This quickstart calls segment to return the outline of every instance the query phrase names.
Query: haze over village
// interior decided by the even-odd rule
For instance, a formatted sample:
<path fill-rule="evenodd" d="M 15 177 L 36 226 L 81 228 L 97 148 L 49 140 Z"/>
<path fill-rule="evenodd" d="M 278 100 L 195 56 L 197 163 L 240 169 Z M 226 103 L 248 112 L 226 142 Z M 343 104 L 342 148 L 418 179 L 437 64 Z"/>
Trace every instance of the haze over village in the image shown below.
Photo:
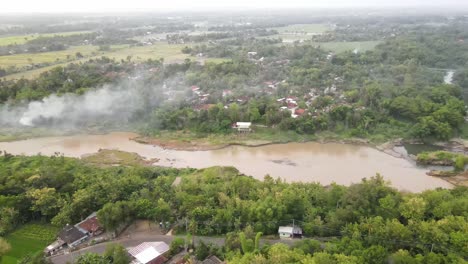
<path fill-rule="evenodd" d="M 334 0 L 246 1 L 183 0 L 163 1 L 95 1 L 20 0 L 3 3 L 0 12 L 0 264 L 104 264 L 221 263 L 386 264 L 465 263 L 468 259 L 468 107 L 468 2 L 456 0 Z"/>

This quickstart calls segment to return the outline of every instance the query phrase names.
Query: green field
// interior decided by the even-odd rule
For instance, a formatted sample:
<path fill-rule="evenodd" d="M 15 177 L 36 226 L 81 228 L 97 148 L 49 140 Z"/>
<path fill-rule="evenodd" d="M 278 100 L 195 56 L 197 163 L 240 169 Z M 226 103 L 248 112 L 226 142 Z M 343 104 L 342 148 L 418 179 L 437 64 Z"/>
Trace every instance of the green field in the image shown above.
<path fill-rule="evenodd" d="M 149 59 L 155 59 L 164 58 L 166 62 L 171 62 L 182 61 L 189 56 L 181 52 L 182 48 L 187 45 L 177 44 L 157 43 L 149 46 L 137 46 L 120 49 L 117 51 L 113 51 L 105 53 L 104 55 L 110 58 L 114 58 L 117 60 L 125 59 L 130 55 L 134 61 L 143 61 Z"/>
<path fill-rule="evenodd" d="M 264 38 L 275 39 L 280 38 L 286 43 L 291 43 L 296 41 L 307 40 L 311 40 L 314 35 L 323 33 L 332 29 L 332 28 L 327 25 L 323 24 L 293 24 L 295 25 L 290 25 L 283 27 L 276 27 L 271 29 L 278 31 L 278 34 L 270 36 L 262 37 L 259 38 Z"/>
<path fill-rule="evenodd" d="M 22 54 L 6 56 L 0 56 L 0 66 L 8 67 L 9 66 L 23 67 L 30 64 L 29 58 L 36 64 L 45 62 L 54 63 L 53 65 L 25 71 L 5 76 L 6 80 L 23 78 L 30 79 L 35 78 L 44 72 L 58 66 L 65 66 L 71 63 L 84 62 L 90 59 L 96 58 L 104 56 L 118 60 L 126 60 L 129 55 L 133 61 L 144 61 L 148 59 L 155 59 L 164 58 L 166 63 L 172 63 L 181 62 L 187 58 L 194 60 L 199 59 L 182 53 L 181 49 L 187 45 L 176 45 L 164 43 L 158 43 L 150 46 L 136 46 L 130 47 L 127 45 L 118 45 L 112 46 L 110 51 L 98 51 L 98 48 L 94 46 L 76 46 L 64 51 L 42 53 L 30 54 Z M 205 62 L 219 63 L 229 60 L 224 58 L 206 58 Z M 75 55 L 79 50 L 86 58 L 76 60 Z M 70 55 L 70 59 L 67 59 L 67 55 Z"/>
<path fill-rule="evenodd" d="M 289 25 L 284 27 L 280 27 L 272 28 L 272 29 L 276 30 L 281 34 L 306 33 L 323 33 L 331 29 L 330 27 L 324 24 L 295 24 L 293 25 Z"/>
<path fill-rule="evenodd" d="M 39 37 L 51 37 L 56 35 L 59 36 L 67 36 L 81 34 L 85 33 L 89 33 L 91 31 L 74 31 L 72 32 L 63 32 L 57 33 L 39 34 L 35 34 L 21 35 L 4 37 L 0 37 L 0 46 L 5 46 L 13 44 L 23 44 L 30 40 L 35 39 Z"/>
<path fill-rule="evenodd" d="M 76 53 L 79 52 L 86 57 L 98 54 L 98 47 L 87 45 L 85 46 L 74 46 L 64 50 L 51 52 L 33 53 L 18 54 L 5 56 L 0 56 L 0 65 L 5 68 L 12 66 L 17 68 L 21 68 L 33 64 L 49 63 L 60 62 L 64 62 L 76 59 Z"/>
<path fill-rule="evenodd" d="M 7 236 L 6 239 L 11 245 L 12 249 L 7 255 L 2 258 L 2 262 L 0 264 L 16 264 L 18 260 L 27 255 L 39 252 L 43 250 L 47 245 L 55 240 L 58 229 L 54 227 L 49 225 L 37 224 L 28 224 L 23 226 Z"/>

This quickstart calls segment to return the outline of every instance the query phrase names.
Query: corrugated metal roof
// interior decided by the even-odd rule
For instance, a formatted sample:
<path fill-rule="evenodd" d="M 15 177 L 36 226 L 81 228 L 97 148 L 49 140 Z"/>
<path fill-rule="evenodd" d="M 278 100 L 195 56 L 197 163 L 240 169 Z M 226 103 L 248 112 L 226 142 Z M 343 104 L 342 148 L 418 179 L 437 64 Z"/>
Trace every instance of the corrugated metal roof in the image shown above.
<path fill-rule="evenodd" d="M 135 247 L 128 250 L 128 253 L 132 255 L 135 258 L 141 263 L 145 264 L 169 251 L 169 247 L 166 243 L 162 242 L 145 242 Z"/>

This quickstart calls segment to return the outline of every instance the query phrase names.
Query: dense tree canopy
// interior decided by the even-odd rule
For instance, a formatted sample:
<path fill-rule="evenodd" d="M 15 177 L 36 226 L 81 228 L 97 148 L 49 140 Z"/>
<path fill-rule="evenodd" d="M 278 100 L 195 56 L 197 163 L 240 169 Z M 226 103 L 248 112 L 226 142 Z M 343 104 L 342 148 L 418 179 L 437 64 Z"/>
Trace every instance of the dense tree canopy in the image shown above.
<path fill-rule="evenodd" d="M 324 187 L 318 184 L 306 183 L 285 183 L 267 176 L 263 181 L 240 175 L 237 169 L 217 167 L 197 171 L 142 167 L 121 167 L 103 168 L 87 165 L 79 160 L 61 157 L 18 157 L 8 155 L 0 157 L 0 210 L 9 213 L 0 215 L 0 223 L 6 223 L 4 232 L 8 232 L 23 222 L 35 219 L 42 219 L 60 226 L 78 221 L 92 212 L 97 211 L 100 220 L 109 232 L 136 218 L 163 221 L 169 221 L 185 232 L 185 225 L 178 225 L 178 219 L 187 219 L 188 232 L 197 235 L 217 235 L 245 231 L 239 234 L 239 244 L 230 241 L 229 257 L 244 259 L 279 257 L 274 254 L 297 254 L 301 258 L 308 258 L 303 254 L 313 254 L 313 258 L 350 258 L 359 263 L 374 259 L 378 264 L 381 259 L 406 257 L 420 259 L 433 257 L 447 259 L 466 258 L 468 196 L 466 187 L 458 187 L 451 190 L 432 190 L 417 194 L 404 194 L 392 188 L 378 176 L 347 187 L 336 185 Z M 260 250 L 255 233 L 276 234 L 279 225 L 292 224 L 292 219 L 303 228 L 306 235 L 313 237 L 319 236 L 338 237 L 323 249 L 312 242 L 299 245 L 292 251 L 281 246 Z M 106 257 L 119 259 L 121 254 L 114 247 Z M 182 176 L 182 183 L 176 187 L 172 185 L 176 175 Z M 82 263 L 93 261 L 96 256 L 83 256 Z"/>

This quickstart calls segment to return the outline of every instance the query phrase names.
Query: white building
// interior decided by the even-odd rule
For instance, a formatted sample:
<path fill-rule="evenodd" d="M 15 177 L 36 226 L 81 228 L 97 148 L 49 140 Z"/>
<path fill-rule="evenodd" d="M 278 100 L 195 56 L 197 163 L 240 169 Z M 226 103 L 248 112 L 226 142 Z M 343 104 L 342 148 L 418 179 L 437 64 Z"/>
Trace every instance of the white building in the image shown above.
<path fill-rule="evenodd" d="M 280 226 L 278 230 L 279 237 L 282 238 L 302 238 L 302 230 L 300 227 L 296 226 Z"/>
<path fill-rule="evenodd" d="M 251 127 L 252 123 L 250 122 L 236 122 L 236 124 L 234 128 L 237 128 L 238 132 L 251 132 Z"/>
<path fill-rule="evenodd" d="M 137 246 L 129 249 L 128 248 L 128 252 L 133 258 L 132 264 L 158 264 L 163 263 L 168 260 L 164 256 L 165 253 L 169 251 L 169 247 L 166 243 L 162 242 L 145 242 Z"/>

